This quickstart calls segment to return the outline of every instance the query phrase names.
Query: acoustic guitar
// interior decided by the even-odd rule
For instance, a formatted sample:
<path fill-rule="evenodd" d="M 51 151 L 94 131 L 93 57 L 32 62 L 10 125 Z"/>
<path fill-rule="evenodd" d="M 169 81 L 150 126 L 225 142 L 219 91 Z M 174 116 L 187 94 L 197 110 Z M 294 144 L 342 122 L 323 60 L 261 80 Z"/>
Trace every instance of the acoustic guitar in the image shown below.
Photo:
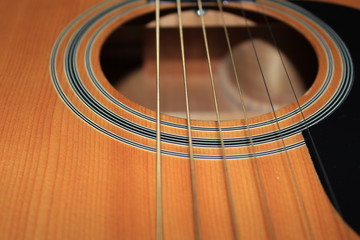
<path fill-rule="evenodd" d="M 275 0 L 210 1 L 82 0 L 73 1 L 19 0 L 0 2 L 0 101 L 0 239 L 287 239 L 359 239 L 359 163 L 357 156 L 360 136 L 358 98 L 360 91 L 359 80 L 359 40 L 358 32 L 360 0 L 281 1 Z"/>

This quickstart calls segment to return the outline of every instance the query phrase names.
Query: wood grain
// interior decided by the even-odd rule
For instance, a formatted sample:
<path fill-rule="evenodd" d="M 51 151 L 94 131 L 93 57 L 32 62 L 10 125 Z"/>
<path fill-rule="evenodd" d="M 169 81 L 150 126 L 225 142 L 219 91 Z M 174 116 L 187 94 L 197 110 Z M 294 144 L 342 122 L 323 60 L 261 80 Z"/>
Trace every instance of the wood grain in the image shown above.
<path fill-rule="evenodd" d="M 360 9 L 360 5 L 359 1 L 355 0 L 298 0 L 301 1 L 314 1 L 323 2 L 332 3 L 345 6 L 354 8 L 359 9 Z"/>
<path fill-rule="evenodd" d="M 98 0 L 59 1 L 37 0 L 0 1 L 0 79 L 0 239 L 155 239 L 155 154 L 126 145 L 95 130 L 71 112 L 57 95 L 49 74 L 49 60 L 53 45 L 59 34 L 75 17 L 99 2 Z M 306 146 L 302 146 L 288 152 L 290 159 L 283 153 L 258 158 L 259 172 L 256 167 L 253 159 L 235 160 L 230 162 L 230 170 L 235 200 L 237 204 L 236 212 L 242 239 L 270 239 L 272 230 L 278 239 L 360 239 L 343 221 L 327 198 L 318 179 Z M 189 163 L 189 159 L 163 156 L 164 239 L 194 239 Z M 196 160 L 196 168 L 202 239 L 233 239 L 227 194 L 225 189 L 223 165 L 221 161 Z M 166 146 L 178 151 L 186 151 L 185 147 Z M 169 129 L 167 131 L 185 135 L 184 131 Z M 154 141 L 146 139 L 138 139 L 144 143 L 151 145 Z M 166 119 L 182 122 L 185 120 L 162 116 Z M 275 147 L 281 147 L 281 141 L 273 143 Z M 233 151 L 250 152 L 246 148 Z M 259 197 L 262 190 L 267 198 Z M 150 123 L 144 121 L 144 125 L 155 127 Z M 295 175 L 290 174 L 292 165 Z M 295 139 L 303 139 L 298 134 Z M 198 153 L 207 150 L 197 149 Z M 208 133 L 197 133 L 202 136 Z M 217 152 L 218 148 L 209 151 Z"/>

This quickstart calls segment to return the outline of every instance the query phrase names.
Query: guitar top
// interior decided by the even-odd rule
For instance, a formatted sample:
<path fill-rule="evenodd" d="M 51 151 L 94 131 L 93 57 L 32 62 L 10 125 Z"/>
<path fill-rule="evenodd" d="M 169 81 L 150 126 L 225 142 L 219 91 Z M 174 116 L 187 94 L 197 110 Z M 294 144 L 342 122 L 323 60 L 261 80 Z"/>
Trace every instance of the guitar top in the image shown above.
<path fill-rule="evenodd" d="M 360 139 L 360 110 L 357 106 L 360 94 L 360 55 L 358 29 L 360 4 L 358 0 L 279 1 L 275 0 L 241 1 L 176 1 L 116 0 L 110 1 L 88 0 L 20 0 L 0 2 L 0 239 L 300 239 L 360 239 L 360 199 L 357 193 L 360 175 L 360 164 L 356 157 Z"/>

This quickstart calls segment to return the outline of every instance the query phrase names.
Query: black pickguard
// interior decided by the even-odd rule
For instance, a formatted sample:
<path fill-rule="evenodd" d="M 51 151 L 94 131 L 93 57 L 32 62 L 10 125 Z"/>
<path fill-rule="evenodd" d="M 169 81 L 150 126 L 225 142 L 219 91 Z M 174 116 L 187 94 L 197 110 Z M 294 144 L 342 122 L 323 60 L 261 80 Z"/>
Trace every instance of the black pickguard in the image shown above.
<path fill-rule="evenodd" d="M 360 158 L 357 154 L 360 147 L 360 127 L 356 124 L 360 124 L 360 36 L 358 32 L 360 21 L 360 11 L 345 7 L 326 3 L 319 3 L 299 1 L 293 1 L 297 4 L 310 11 L 321 19 L 334 29 L 346 44 L 351 54 L 355 70 L 355 82 L 350 94 L 342 105 L 329 117 L 314 126 L 310 128 L 310 132 L 334 192 L 342 214 L 347 223 L 356 231 L 360 234 L 360 196 L 359 192 L 360 176 Z M 316 168 L 324 187 L 329 195 L 329 189 L 325 182 L 325 177 L 320 168 L 319 160 L 311 143 L 307 131 L 304 134 Z"/>

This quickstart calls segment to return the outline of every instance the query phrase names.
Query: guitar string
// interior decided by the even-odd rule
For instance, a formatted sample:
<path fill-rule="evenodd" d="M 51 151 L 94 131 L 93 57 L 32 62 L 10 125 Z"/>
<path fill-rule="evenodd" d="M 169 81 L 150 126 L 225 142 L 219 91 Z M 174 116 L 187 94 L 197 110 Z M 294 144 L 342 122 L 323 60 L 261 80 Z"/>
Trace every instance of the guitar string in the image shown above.
<path fill-rule="evenodd" d="M 198 207 L 198 202 L 196 182 L 195 165 L 194 154 L 192 140 L 191 118 L 190 114 L 189 99 L 188 93 L 187 74 L 186 69 L 185 52 L 184 47 L 183 26 L 182 19 L 181 0 L 176 0 L 177 5 L 178 19 L 179 24 L 180 46 L 181 50 L 182 66 L 184 85 L 185 96 L 186 112 L 187 128 L 188 132 L 189 144 L 190 168 L 191 177 L 192 199 L 193 206 L 194 230 L 195 240 L 201 240 L 200 223 Z"/>
<path fill-rule="evenodd" d="M 276 124 L 277 130 L 276 130 L 281 139 L 282 144 L 285 151 L 287 162 L 289 166 L 290 172 L 291 181 L 292 181 L 295 188 L 295 191 L 300 214 L 301 215 L 302 223 L 306 229 L 306 234 L 309 235 L 309 239 L 314 239 L 314 234 L 311 227 L 310 222 L 305 206 L 303 198 L 300 191 L 299 186 L 296 179 L 295 174 L 294 168 L 289 155 L 285 142 L 283 135 L 282 137 L 281 129 L 275 109 L 273 103 L 265 76 L 261 65 L 256 46 L 255 45 L 252 33 L 249 26 L 247 22 L 247 17 L 245 12 L 243 8 L 241 8 L 242 15 L 244 16 L 247 30 L 251 43 L 256 59 L 261 75 L 261 77 L 265 87 L 267 96 L 271 107 L 272 111 Z"/>
<path fill-rule="evenodd" d="M 242 111 L 244 115 L 245 124 L 250 143 L 251 151 L 253 154 L 252 158 L 253 158 L 252 164 L 255 165 L 255 176 L 257 183 L 258 190 L 260 195 L 260 199 L 265 217 L 265 225 L 267 229 L 268 235 L 269 233 L 271 239 L 276 239 L 276 237 L 272 220 L 270 214 L 267 197 L 266 198 L 264 183 L 261 174 L 259 163 L 256 151 L 254 144 L 249 122 L 242 89 L 240 86 L 239 76 L 237 71 L 234 57 L 227 26 L 225 21 L 223 8 L 221 0 L 217 0 L 219 10 L 222 24 L 224 31 L 225 36 L 230 58 L 233 71 L 237 86 L 240 102 L 242 107 Z"/>
<path fill-rule="evenodd" d="M 290 74 L 286 66 L 285 62 L 283 58 L 283 55 L 280 50 L 279 45 L 272 28 L 268 18 L 264 12 L 264 7 L 262 1 L 258 1 L 261 7 L 261 11 L 268 29 L 269 31 L 270 36 L 275 46 L 285 74 L 287 79 L 293 95 L 295 99 L 297 106 L 299 110 L 306 129 L 305 130 L 308 134 L 311 145 L 312 145 L 322 173 L 324 178 L 325 184 L 327 185 L 330 197 L 333 202 L 336 209 L 337 209 L 341 216 L 343 215 L 341 209 L 334 192 L 327 174 L 325 170 L 324 166 L 314 140 L 311 133 L 304 113 L 300 103 L 291 79 Z M 348 235 L 348 231 L 346 231 L 347 233 L 346 234 Z"/>
<path fill-rule="evenodd" d="M 275 35 L 273 31 L 270 23 L 266 15 L 263 12 L 263 15 L 272 40 L 276 48 L 287 79 L 293 95 L 296 101 L 297 106 L 300 112 L 303 121 L 309 136 L 311 143 L 312 144 L 316 155 L 319 160 L 319 164 L 322 172 L 324 176 L 324 179 L 329 189 L 329 193 L 331 198 L 333 201 L 335 206 L 340 213 L 341 214 L 341 210 L 330 182 L 328 177 L 325 171 L 324 165 L 323 164 L 316 146 L 309 128 L 308 125 L 307 120 L 305 116 L 294 87 L 291 80 L 290 74 L 287 68 L 285 63 L 277 41 Z M 262 2 L 260 0 L 259 3 L 262 8 L 263 8 Z M 264 10 L 261 11 L 264 12 Z"/>
<path fill-rule="evenodd" d="M 160 0 L 155 0 L 155 5 L 156 11 L 155 9 L 156 31 L 156 103 L 157 107 L 156 112 L 156 168 L 156 240 L 162 240 L 163 236 L 162 209 L 162 176 L 161 141 L 161 129 L 160 106 Z"/>
<path fill-rule="evenodd" d="M 237 219 L 235 205 L 233 197 L 231 179 L 229 168 L 227 160 L 225 147 L 224 140 L 219 112 L 216 92 L 215 87 L 213 74 L 210 55 L 205 24 L 204 16 L 204 12 L 201 0 L 197 0 L 200 16 L 202 30 L 204 41 L 207 59 L 208 67 L 211 83 L 211 85 L 216 114 L 217 123 L 219 131 L 220 140 L 221 146 L 221 153 L 223 161 L 223 165 L 225 174 L 225 181 L 229 204 L 233 230 L 234 238 L 238 240 L 240 239 L 240 234 L 239 227 Z"/>

